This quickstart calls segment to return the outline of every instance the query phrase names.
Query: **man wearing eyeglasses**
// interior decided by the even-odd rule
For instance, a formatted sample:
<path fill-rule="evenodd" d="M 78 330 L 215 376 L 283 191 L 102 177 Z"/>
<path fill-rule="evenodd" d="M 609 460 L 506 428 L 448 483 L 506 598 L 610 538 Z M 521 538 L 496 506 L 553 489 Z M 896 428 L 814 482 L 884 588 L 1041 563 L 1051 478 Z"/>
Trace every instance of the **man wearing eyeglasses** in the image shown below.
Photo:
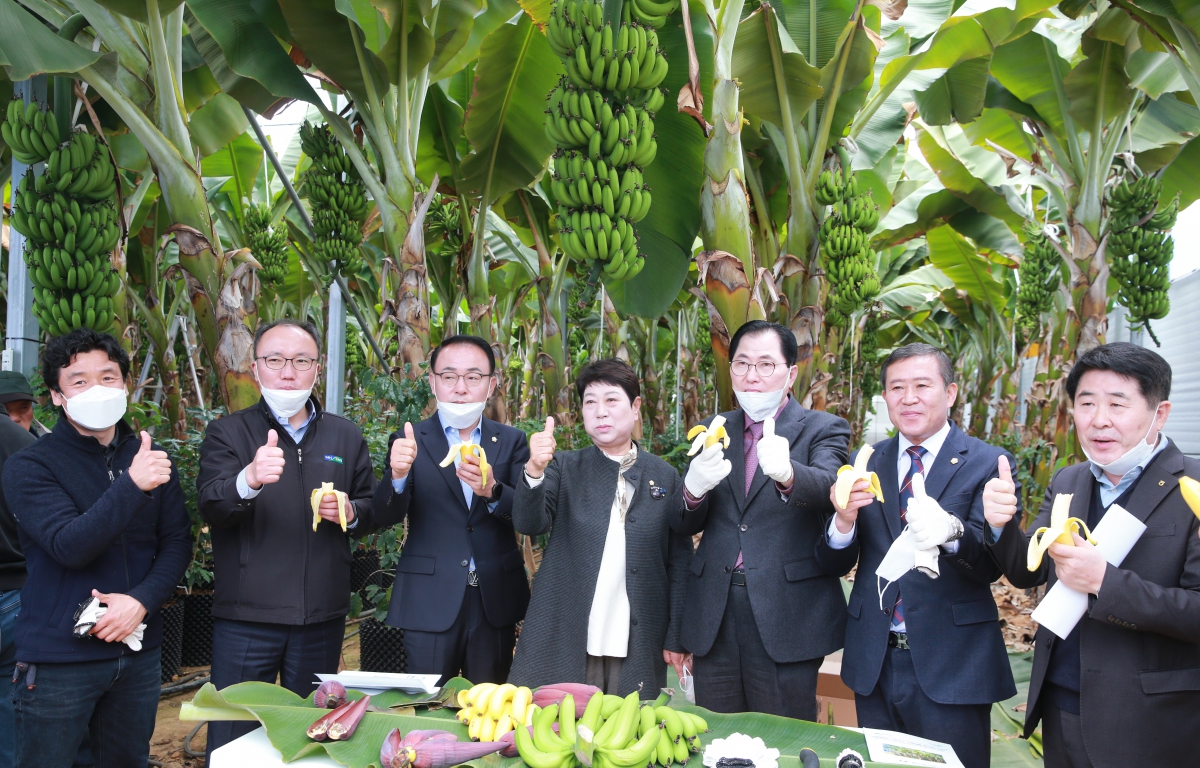
<path fill-rule="evenodd" d="M 704 449 L 691 462 L 673 503 L 678 511 L 672 526 L 687 535 L 705 532 L 693 559 L 681 632 L 681 645 L 693 655 L 696 704 L 717 712 L 757 711 L 800 719 L 815 720 L 817 674 L 824 656 L 841 648 L 846 621 L 846 604 L 837 575 L 826 571 L 816 560 L 816 546 L 833 512 L 828 492 L 846 458 L 850 431 L 846 420 L 820 411 L 805 410 L 789 393 L 797 377 L 798 344 L 792 331 L 779 324 L 753 320 L 739 327 L 729 344 L 731 381 L 740 408 L 723 414 L 731 442 L 725 449 L 720 442 Z"/>
<path fill-rule="evenodd" d="M 530 454 L 525 434 L 481 415 L 497 384 L 494 354 L 488 342 L 476 336 L 456 335 L 445 338 L 430 356 L 430 380 L 437 402 L 437 413 L 414 427 L 409 423 L 390 437 L 388 477 L 375 490 L 375 508 L 378 525 L 397 525 L 408 519 L 408 535 L 398 564 L 386 623 L 403 629 L 408 673 L 441 675 L 441 682 L 460 674 L 473 682 L 505 682 L 513 659 L 516 623 L 524 617 L 530 594 L 523 559 L 517 545 L 511 515 L 515 485 Z"/>
<path fill-rule="evenodd" d="M 209 423 L 201 449 L 198 485 L 200 513 L 211 529 L 215 578 L 212 683 L 219 688 L 250 680 L 281 684 L 301 697 L 312 693 L 317 673 L 337 673 L 349 604 L 351 552 L 349 540 L 375 530 L 371 500 L 376 481 L 367 444 L 356 423 L 324 411 L 311 392 L 320 370 L 318 333 L 312 323 L 283 319 L 260 326 L 256 333 L 252 368 L 262 395 L 260 403 Z M 208 733 L 208 752 L 256 728 L 257 723 L 211 722 Z M 336 495 L 324 494 L 315 526 L 310 494 L 326 482 L 347 495 L 346 530 L 342 530 Z"/>

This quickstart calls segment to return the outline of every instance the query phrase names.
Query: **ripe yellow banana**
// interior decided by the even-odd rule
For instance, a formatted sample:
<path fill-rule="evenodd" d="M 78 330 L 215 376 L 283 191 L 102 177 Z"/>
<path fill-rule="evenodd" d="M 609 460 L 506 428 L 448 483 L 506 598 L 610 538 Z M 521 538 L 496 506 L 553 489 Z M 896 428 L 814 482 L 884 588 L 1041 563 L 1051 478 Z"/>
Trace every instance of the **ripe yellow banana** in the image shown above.
<path fill-rule="evenodd" d="M 509 683 L 505 683 L 498 686 L 490 695 L 487 702 L 486 711 L 492 719 L 498 721 L 505 710 L 507 705 L 511 700 L 517 689 L 515 685 Z"/>
<path fill-rule="evenodd" d="M 474 443 L 465 443 L 458 446 L 451 447 L 446 457 L 439 465 L 443 467 L 447 467 L 453 463 L 456 454 L 463 458 L 472 455 L 478 456 L 480 463 L 480 469 L 482 477 L 482 483 L 486 487 L 489 468 L 490 466 L 487 461 L 486 453 L 483 447 Z"/>
<path fill-rule="evenodd" d="M 526 712 L 529 708 L 532 701 L 532 692 L 530 688 L 522 686 L 515 691 L 512 698 L 511 707 L 511 716 L 514 723 L 523 723 L 526 718 Z"/>
<path fill-rule="evenodd" d="M 836 499 L 839 506 L 844 508 L 848 502 L 854 486 L 858 480 L 866 480 L 870 483 L 868 490 L 875 495 L 876 499 L 882 503 L 884 498 L 877 474 L 867 470 L 868 462 L 874 451 L 872 445 L 864 445 L 857 454 L 854 465 L 843 465 L 838 471 L 835 489 Z"/>
<path fill-rule="evenodd" d="M 1074 547 L 1073 533 L 1080 533 L 1090 543 L 1095 546 L 1096 542 L 1092 537 L 1085 522 L 1079 518 L 1068 516 L 1073 494 L 1057 494 L 1052 505 L 1050 526 L 1037 529 L 1030 540 L 1027 556 L 1027 566 L 1030 571 L 1036 570 L 1040 565 L 1044 554 L 1054 542 Z"/>
<path fill-rule="evenodd" d="M 1200 482 L 1190 477 L 1185 476 L 1180 479 L 1179 483 L 1182 495 L 1185 501 L 1196 516 L 1200 519 Z"/>
<path fill-rule="evenodd" d="M 333 483 L 327 482 L 312 492 L 310 499 L 313 512 L 313 531 L 316 531 L 321 520 L 319 508 L 323 498 L 326 494 L 333 494 L 337 499 L 339 515 L 339 522 L 344 533 L 347 529 L 347 518 L 346 509 L 349 503 L 347 495 L 343 492 L 334 489 Z"/>
<path fill-rule="evenodd" d="M 726 420 L 723 416 L 717 415 L 707 428 L 702 425 L 697 425 L 688 432 L 687 439 L 693 441 L 688 456 L 694 455 L 703 449 L 710 447 L 718 442 L 723 442 L 723 447 L 727 449 L 730 444 L 730 438 L 724 426 Z"/>

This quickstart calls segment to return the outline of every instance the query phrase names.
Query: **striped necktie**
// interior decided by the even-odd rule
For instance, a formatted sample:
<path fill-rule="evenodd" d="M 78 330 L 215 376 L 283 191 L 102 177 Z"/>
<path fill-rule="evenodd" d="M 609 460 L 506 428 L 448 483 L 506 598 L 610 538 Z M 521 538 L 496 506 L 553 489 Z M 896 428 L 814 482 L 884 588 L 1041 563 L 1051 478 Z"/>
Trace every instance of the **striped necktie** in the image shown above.
<path fill-rule="evenodd" d="M 912 482 L 914 475 L 918 473 L 924 475 L 923 456 L 929 452 L 923 447 L 916 444 L 905 449 L 911 460 L 910 467 L 904 478 L 899 494 L 900 514 L 902 523 L 906 523 L 908 504 L 913 497 Z M 892 615 L 892 626 L 896 627 L 904 623 L 903 602 L 902 597 L 898 590 L 897 598 Z"/>

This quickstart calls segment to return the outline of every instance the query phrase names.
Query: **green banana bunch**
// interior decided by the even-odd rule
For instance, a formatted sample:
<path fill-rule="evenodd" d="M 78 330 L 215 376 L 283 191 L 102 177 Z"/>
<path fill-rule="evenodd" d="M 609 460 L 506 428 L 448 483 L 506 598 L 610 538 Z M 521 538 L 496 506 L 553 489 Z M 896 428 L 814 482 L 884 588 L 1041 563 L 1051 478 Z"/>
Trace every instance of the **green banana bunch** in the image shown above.
<path fill-rule="evenodd" d="M 272 217 L 270 207 L 265 205 L 256 205 L 247 210 L 245 225 L 247 243 L 253 255 L 264 266 L 259 272 L 259 278 L 272 285 L 280 285 L 286 277 L 288 258 L 286 228 L 279 225 L 272 229 L 270 225 Z"/>
<path fill-rule="evenodd" d="M 59 128 L 53 114 L 42 108 L 33 100 L 26 106 L 20 98 L 14 98 L 9 102 L 5 122 L 0 125 L 0 132 L 5 142 L 12 150 L 15 159 L 27 165 L 32 165 L 46 160 L 63 139 L 59 132 Z"/>
<path fill-rule="evenodd" d="M 1042 328 L 1041 316 L 1049 310 L 1061 282 L 1061 259 L 1058 252 L 1035 220 L 1025 224 L 1026 239 L 1023 258 L 1018 271 L 1017 325 L 1026 341 L 1039 336 Z"/>
<path fill-rule="evenodd" d="M 346 328 L 345 345 L 345 368 L 349 371 L 360 372 L 366 365 L 366 358 L 363 349 L 359 333 L 354 326 L 347 324 Z"/>
<path fill-rule="evenodd" d="M 879 223 L 879 213 L 869 189 L 862 188 L 848 167 L 843 167 L 840 173 L 827 169 L 820 174 L 814 192 L 817 203 L 831 207 L 818 232 L 821 259 L 829 287 L 826 302 L 826 322 L 835 327 L 845 327 L 851 315 L 880 293 L 882 287 L 874 268 L 875 255 L 870 246 L 870 236 Z"/>
<path fill-rule="evenodd" d="M 360 246 L 363 240 L 362 227 L 370 209 L 364 183 L 346 153 L 326 125 L 314 126 L 306 122 L 300 128 L 301 145 L 303 152 L 312 160 L 312 164 L 303 174 L 300 193 L 309 199 L 313 209 L 312 219 L 316 238 L 313 247 L 314 256 L 324 262 L 334 262 L 335 271 L 345 274 L 356 274 L 362 267 Z"/>
<path fill-rule="evenodd" d="M 1154 336 L 1148 321 L 1162 319 L 1169 311 L 1169 266 L 1174 254 L 1174 239 L 1167 234 L 1175 222 L 1178 211 L 1179 194 L 1165 207 L 1159 210 L 1162 182 L 1154 176 L 1143 175 L 1130 182 L 1127 177 L 1109 188 L 1107 196 L 1110 229 L 1106 249 L 1111 275 L 1118 283 L 1117 302 L 1128 309 L 1130 324 L 1144 326 Z"/>

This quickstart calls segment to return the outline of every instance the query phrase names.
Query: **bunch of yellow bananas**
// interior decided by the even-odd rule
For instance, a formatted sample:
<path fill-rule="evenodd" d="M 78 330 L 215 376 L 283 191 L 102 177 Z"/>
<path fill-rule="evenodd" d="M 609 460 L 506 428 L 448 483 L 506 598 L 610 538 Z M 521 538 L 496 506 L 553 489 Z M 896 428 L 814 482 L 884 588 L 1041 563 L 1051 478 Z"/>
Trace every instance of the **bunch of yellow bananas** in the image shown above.
<path fill-rule="evenodd" d="M 316 531 L 321 520 L 319 508 L 324 496 L 332 493 L 337 499 L 339 514 L 339 520 L 343 533 L 347 530 L 348 523 L 346 510 L 350 502 L 344 492 L 335 490 L 333 483 L 327 481 L 319 488 L 313 491 L 310 497 L 310 502 L 313 512 L 313 531 Z"/>
<path fill-rule="evenodd" d="M 703 449 L 710 447 L 718 442 L 722 442 L 726 450 L 730 444 L 730 438 L 724 426 L 726 420 L 722 415 L 716 415 L 709 426 L 697 425 L 688 432 L 687 439 L 693 441 L 688 456 L 694 455 Z"/>
<path fill-rule="evenodd" d="M 867 480 L 869 485 L 868 491 L 874 494 L 878 501 L 882 503 L 884 499 L 880 483 L 877 474 L 867 469 L 868 463 L 874 452 L 872 445 L 864 445 L 857 454 L 854 465 L 844 465 L 838 470 L 835 490 L 835 494 L 838 505 L 844 508 L 848 502 L 854 486 L 860 480 Z"/>
<path fill-rule="evenodd" d="M 464 443 L 460 445 L 451 447 L 447 455 L 440 464 L 441 467 L 446 467 L 450 465 L 454 462 L 456 454 L 464 459 L 470 455 L 476 455 L 479 459 L 483 486 L 486 486 L 487 482 L 489 467 L 485 450 L 481 445 L 473 443 Z"/>
<path fill-rule="evenodd" d="M 507 684 L 481 683 L 458 693 L 459 712 L 456 719 L 467 725 L 470 738 L 483 742 L 497 741 L 508 732 L 519 726 L 531 725 L 537 707 L 532 704 L 533 693 L 530 688 Z"/>
<path fill-rule="evenodd" d="M 1035 571 L 1040 565 L 1044 554 L 1054 542 L 1074 547 L 1073 534 L 1080 533 L 1090 543 L 1095 546 L 1096 542 L 1092 537 L 1085 522 L 1079 518 L 1068 516 L 1073 494 L 1057 494 L 1052 505 L 1050 526 L 1037 529 L 1030 540 L 1027 556 L 1027 566 L 1029 571 Z"/>

